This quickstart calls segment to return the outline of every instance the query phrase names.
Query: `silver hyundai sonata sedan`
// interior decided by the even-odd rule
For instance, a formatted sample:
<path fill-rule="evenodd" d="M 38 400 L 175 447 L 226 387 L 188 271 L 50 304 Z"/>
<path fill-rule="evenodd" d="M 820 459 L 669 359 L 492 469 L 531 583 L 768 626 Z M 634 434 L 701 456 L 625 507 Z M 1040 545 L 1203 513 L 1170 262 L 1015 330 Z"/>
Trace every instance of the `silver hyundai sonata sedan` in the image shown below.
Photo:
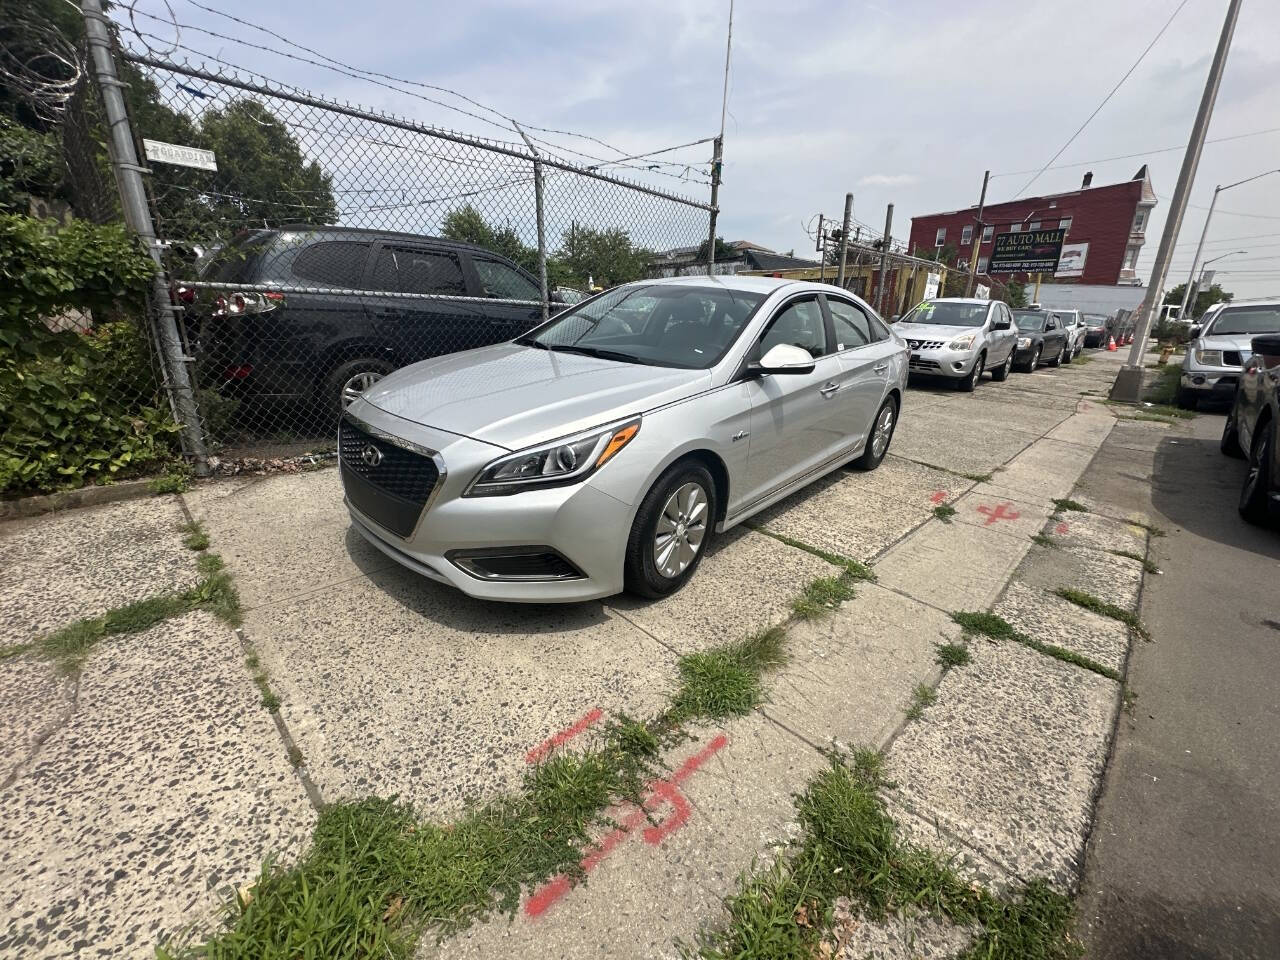
<path fill-rule="evenodd" d="M 582 601 L 628 590 L 650 598 L 672 593 L 692 576 L 715 536 L 844 463 L 873 470 L 886 455 L 900 413 L 908 370 L 908 348 L 863 301 L 831 286 L 751 277 L 692 277 L 625 284 L 585 301 L 514 341 L 421 362 L 386 376 L 347 408 L 340 427 L 340 472 L 353 527 L 376 547 L 408 568 L 477 597 L 524 602 Z"/>

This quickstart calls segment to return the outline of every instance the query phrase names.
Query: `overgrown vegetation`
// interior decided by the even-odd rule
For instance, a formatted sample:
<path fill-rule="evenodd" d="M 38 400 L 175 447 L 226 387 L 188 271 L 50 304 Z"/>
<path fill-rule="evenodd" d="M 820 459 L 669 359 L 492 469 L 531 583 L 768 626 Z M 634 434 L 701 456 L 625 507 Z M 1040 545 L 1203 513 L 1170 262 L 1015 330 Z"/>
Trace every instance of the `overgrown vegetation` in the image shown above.
<path fill-rule="evenodd" d="M 772 627 L 739 641 L 721 647 L 682 656 L 678 665 L 680 684 L 662 726 L 682 723 L 696 718 L 718 719 L 745 714 L 761 702 L 764 694 L 759 675 L 766 669 L 780 665 L 787 659 L 784 650 L 785 632 L 782 627 Z"/>
<path fill-rule="evenodd" d="M 911 703 L 906 712 L 906 718 L 913 721 L 921 718 L 925 709 L 935 703 L 937 699 L 936 691 L 926 683 L 920 683 L 913 689 Z"/>
<path fill-rule="evenodd" d="M 0 650 L 0 658 L 31 652 L 53 659 L 66 673 L 76 672 L 93 646 L 108 637 L 142 632 L 165 620 L 198 609 L 208 610 L 232 626 L 240 623 L 239 595 L 217 554 L 203 553 L 196 562 L 202 578 L 188 590 L 162 593 L 111 610 L 99 617 L 83 619 L 29 643 L 8 646 Z"/>
<path fill-rule="evenodd" d="M 971 661 L 971 653 L 963 643 L 948 643 L 939 645 L 936 649 L 935 662 L 947 669 L 968 665 Z"/>
<path fill-rule="evenodd" d="M 1066 498 L 1056 498 L 1052 500 L 1055 514 L 1066 511 L 1079 512 L 1089 512 L 1086 506 L 1072 499 Z"/>
<path fill-rule="evenodd" d="M 210 546 L 210 539 L 208 533 L 198 521 L 192 521 L 183 527 L 184 545 L 189 549 L 195 551 L 204 551 Z"/>
<path fill-rule="evenodd" d="M 946 523 L 950 523 L 952 518 L 956 515 L 957 511 L 954 507 L 948 504 L 941 504 L 933 508 L 933 513 L 934 517 Z"/>
<path fill-rule="evenodd" d="M 853 578 L 845 574 L 819 578 L 808 584 L 801 595 L 792 602 L 792 613 L 801 620 L 815 620 L 834 610 L 840 603 L 854 598 Z"/>
<path fill-rule="evenodd" d="M 1058 542 L 1051 536 L 1041 533 L 1031 537 L 1032 542 L 1041 547 L 1046 548 L 1055 548 L 1059 546 Z"/>
<path fill-rule="evenodd" d="M 161 495 L 181 493 L 190 488 L 191 480 L 190 473 L 186 470 L 184 465 L 175 464 L 162 473 L 155 476 L 147 483 L 152 494 Z"/>
<path fill-rule="evenodd" d="M 994 640 L 1007 640 L 1019 643 L 1049 657 L 1084 668 L 1116 681 L 1122 680 L 1119 672 L 1088 657 L 1060 646 L 1039 641 L 1019 631 L 1000 616 L 987 612 L 960 612 L 953 613 L 952 619 L 963 628 L 968 635 L 982 635 Z"/>
<path fill-rule="evenodd" d="M 829 552 L 775 532 L 756 524 L 748 523 L 749 528 L 787 545 L 802 550 L 820 558 L 842 569 L 846 577 L 854 581 L 876 582 L 876 576 L 872 568 L 856 560 L 837 554 Z"/>
<path fill-rule="evenodd" d="M 1108 551 L 1114 555 L 1137 561 L 1142 565 L 1145 572 L 1151 574 L 1160 574 L 1161 571 L 1157 565 L 1146 557 L 1131 551 L 1123 550 L 1113 550 Z"/>
<path fill-rule="evenodd" d="M 698 954 L 705 960 L 805 960 L 825 954 L 818 948 L 830 927 L 832 908 L 838 898 L 847 897 L 873 922 L 895 911 L 932 913 L 961 926 L 977 925 L 977 937 L 962 956 L 971 960 L 1061 960 L 1079 956 L 1079 946 L 1071 939 L 1072 910 L 1070 900 L 1041 881 L 1033 881 L 1011 896 L 1000 898 L 961 877 L 942 856 L 903 841 L 878 792 L 884 784 L 880 755 L 862 750 L 847 759 L 833 758 L 830 766 L 811 781 L 795 803 L 803 836 L 771 865 L 742 876 L 736 893 L 727 900 L 729 923 L 703 936 Z"/>
<path fill-rule="evenodd" d="M 1089 593 L 1073 588 L 1064 588 L 1054 591 L 1058 596 L 1088 610 L 1124 623 L 1142 638 L 1151 640 L 1150 633 L 1135 613 L 1104 601 Z"/>

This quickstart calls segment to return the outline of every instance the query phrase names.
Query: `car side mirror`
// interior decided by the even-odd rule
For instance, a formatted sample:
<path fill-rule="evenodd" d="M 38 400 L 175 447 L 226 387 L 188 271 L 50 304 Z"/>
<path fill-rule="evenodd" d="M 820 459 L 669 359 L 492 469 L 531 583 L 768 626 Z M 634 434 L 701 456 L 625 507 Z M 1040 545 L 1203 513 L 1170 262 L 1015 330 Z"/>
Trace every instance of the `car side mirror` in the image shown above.
<path fill-rule="evenodd" d="M 1188 333 L 1191 338 L 1198 338 L 1201 334 L 1202 330 L 1202 326 L 1198 324 L 1194 324 L 1189 329 Z"/>
<path fill-rule="evenodd" d="M 998 319 L 993 322 L 992 329 L 996 331 L 1011 330 L 1011 322 L 1008 320 L 1002 319 Z"/>
<path fill-rule="evenodd" d="M 815 368 L 815 361 L 807 350 L 790 344 L 778 344 L 773 347 L 757 362 L 750 365 L 749 370 L 757 375 L 768 374 L 778 374 L 782 375 L 811 373 Z"/>

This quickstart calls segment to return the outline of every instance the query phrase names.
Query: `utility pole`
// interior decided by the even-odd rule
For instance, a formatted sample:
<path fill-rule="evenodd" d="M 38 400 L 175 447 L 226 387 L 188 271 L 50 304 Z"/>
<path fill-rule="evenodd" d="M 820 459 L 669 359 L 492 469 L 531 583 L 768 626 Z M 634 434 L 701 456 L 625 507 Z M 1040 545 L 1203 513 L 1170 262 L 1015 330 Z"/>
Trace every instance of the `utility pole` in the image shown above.
<path fill-rule="evenodd" d="M 967 281 L 965 297 L 972 295 L 975 282 L 984 226 L 982 219 L 985 205 L 985 200 L 991 171 L 987 170 L 984 175 L 977 215 L 976 222 L 977 233 L 973 239 L 973 245 L 970 262 L 969 277 Z"/>
<path fill-rule="evenodd" d="M 883 237 L 883 243 L 879 279 L 876 298 L 876 312 L 883 314 L 882 304 L 885 287 L 885 280 L 888 267 L 894 206 L 891 202 L 887 207 L 886 219 Z"/>
<path fill-rule="evenodd" d="M 525 142 L 533 157 L 533 163 L 538 269 L 541 303 L 541 320 L 546 321 L 549 316 L 549 294 L 545 234 L 543 170 L 540 155 L 533 143 L 519 124 L 513 120 L 512 124 Z"/>
<path fill-rule="evenodd" d="M 1242 0 L 1229 0 L 1225 19 L 1186 150 L 1145 297 L 1136 317 L 1134 340 L 1127 362 L 1120 370 L 1110 393 L 1110 400 L 1136 403 L 1141 399 L 1144 374 L 1142 360 L 1152 320 L 1159 308 L 1171 256 L 1184 216 L 1189 192 L 1195 176 L 1239 13 Z"/>
<path fill-rule="evenodd" d="M 837 280 L 837 285 L 844 289 L 846 274 L 846 259 L 853 200 L 853 193 L 846 193 L 840 242 L 839 264 Z"/>
<path fill-rule="evenodd" d="M 816 249 L 820 254 L 820 269 L 819 282 L 825 282 L 826 237 L 824 229 L 824 218 L 822 214 L 818 214 L 818 239 L 816 243 Z"/>
<path fill-rule="evenodd" d="M 716 236 L 718 215 L 718 196 L 721 179 L 723 136 L 721 135 L 714 140 L 713 154 L 709 224 L 708 257 L 707 273 L 709 276 L 714 274 Z"/>
<path fill-rule="evenodd" d="M 203 431 L 187 364 L 190 358 L 184 355 L 174 309 L 166 282 L 163 263 L 141 175 L 144 168 L 139 164 L 122 91 L 123 84 L 117 75 L 107 24 L 100 0 L 82 0 L 81 8 L 96 77 L 101 94 L 110 137 L 109 152 L 119 188 L 124 216 L 128 225 L 142 240 L 156 268 L 152 283 L 151 306 L 161 353 L 160 364 L 174 417 L 180 426 L 184 448 L 192 460 L 193 470 L 197 476 L 208 476 L 210 472 Z"/>

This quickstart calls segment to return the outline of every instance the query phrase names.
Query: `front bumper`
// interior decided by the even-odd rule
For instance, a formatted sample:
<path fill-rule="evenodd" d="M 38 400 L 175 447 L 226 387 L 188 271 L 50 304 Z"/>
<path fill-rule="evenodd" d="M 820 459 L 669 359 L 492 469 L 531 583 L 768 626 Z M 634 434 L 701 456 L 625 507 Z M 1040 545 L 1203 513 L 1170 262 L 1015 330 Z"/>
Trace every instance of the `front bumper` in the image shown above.
<path fill-rule="evenodd" d="M 979 350 L 959 351 L 943 348 L 919 349 L 912 348 L 908 364 L 909 373 L 913 374 L 961 379 L 967 376 L 972 372 Z"/>
<path fill-rule="evenodd" d="M 386 413 L 361 400 L 348 413 L 384 438 L 394 438 L 434 452 L 443 471 L 424 508 L 404 528 L 404 536 L 392 531 L 369 514 L 379 512 L 372 506 L 363 512 L 353 500 L 371 503 L 367 489 L 345 462 L 341 464 L 346 502 L 354 529 L 385 555 L 422 575 L 478 598 L 519 602 L 578 602 L 622 592 L 624 555 L 632 518 L 632 506 L 592 486 L 591 479 L 574 485 L 529 491 L 508 496 L 462 497 L 463 489 L 486 464 L 508 451 L 500 447 L 415 424 Z M 565 564 L 544 574 L 488 575 L 474 561 L 474 555 L 510 550 L 513 555 L 530 550 L 558 555 Z"/>
<path fill-rule="evenodd" d="M 1180 387 L 1185 390 L 1195 392 L 1206 398 L 1220 398 L 1224 400 L 1233 399 L 1241 372 L 1239 368 L 1184 367 L 1180 379 Z"/>

